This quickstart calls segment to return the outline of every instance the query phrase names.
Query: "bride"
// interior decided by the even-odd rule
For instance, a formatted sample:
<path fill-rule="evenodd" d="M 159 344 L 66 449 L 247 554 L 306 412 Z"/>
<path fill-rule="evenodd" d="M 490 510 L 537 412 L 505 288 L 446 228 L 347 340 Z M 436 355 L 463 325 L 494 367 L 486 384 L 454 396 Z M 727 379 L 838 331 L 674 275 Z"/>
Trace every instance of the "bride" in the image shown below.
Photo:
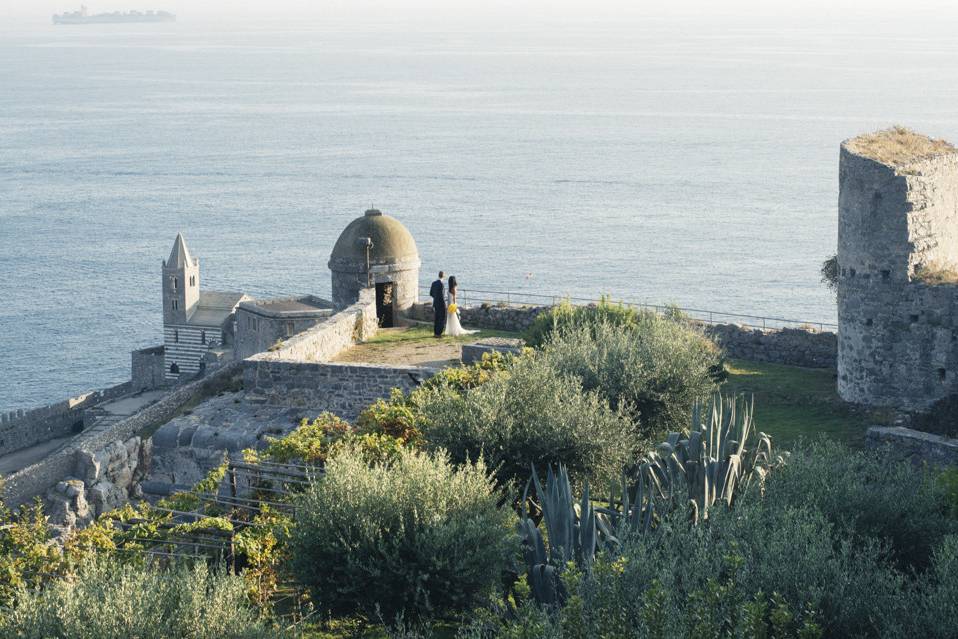
<path fill-rule="evenodd" d="M 455 276 L 450 276 L 448 283 L 448 307 L 447 318 L 445 330 L 445 334 L 451 336 L 458 336 L 469 335 L 477 333 L 478 331 L 465 329 L 461 326 L 457 301 L 457 281 Z"/>

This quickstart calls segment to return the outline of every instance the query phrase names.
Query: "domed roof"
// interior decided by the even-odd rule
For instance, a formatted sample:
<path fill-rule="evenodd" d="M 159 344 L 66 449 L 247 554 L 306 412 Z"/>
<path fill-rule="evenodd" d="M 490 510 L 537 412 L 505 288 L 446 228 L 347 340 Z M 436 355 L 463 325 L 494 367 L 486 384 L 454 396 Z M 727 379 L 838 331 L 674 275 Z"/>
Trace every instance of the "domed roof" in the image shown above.
<path fill-rule="evenodd" d="M 370 209 L 362 216 L 352 221 L 342 232 L 334 246 L 330 259 L 329 265 L 333 270 L 337 266 L 352 267 L 360 265 L 365 269 L 366 257 L 366 237 L 373 241 L 369 253 L 370 264 L 380 265 L 413 262 L 418 266 L 419 258 L 418 250 L 411 234 L 397 219 L 383 214 L 380 210 Z"/>

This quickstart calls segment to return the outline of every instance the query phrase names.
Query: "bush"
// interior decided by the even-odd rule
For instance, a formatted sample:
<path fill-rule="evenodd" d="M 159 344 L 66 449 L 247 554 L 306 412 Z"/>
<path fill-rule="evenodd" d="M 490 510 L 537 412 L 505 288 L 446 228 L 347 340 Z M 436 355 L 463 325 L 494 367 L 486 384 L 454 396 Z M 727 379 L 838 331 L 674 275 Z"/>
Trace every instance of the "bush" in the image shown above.
<path fill-rule="evenodd" d="M 627 535 L 618 552 L 601 552 L 590 571 L 568 569 L 560 574 L 567 597 L 561 609 L 543 610 L 527 602 L 514 616 L 491 613 L 463 634 L 469 637 L 682 637 L 954 637 L 953 619 L 958 615 L 958 535 L 947 533 L 956 523 L 943 515 L 934 478 L 903 464 L 889 463 L 875 453 L 854 452 L 838 444 L 824 443 L 803 447 L 766 479 L 763 489 L 755 482 L 732 509 L 716 509 L 705 523 L 692 527 L 684 511 L 664 516 L 650 533 Z M 521 600 L 529 586 L 521 581 L 516 591 Z M 919 542 L 909 542 L 908 536 L 919 536 Z"/>
<path fill-rule="evenodd" d="M 638 444 L 633 437 L 631 424 L 624 415 L 609 408 L 607 402 L 596 393 L 583 391 L 577 379 L 560 375 L 543 358 L 531 356 L 517 361 L 508 375 L 500 375 L 483 385 L 461 395 L 435 391 L 422 393 L 416 398 L 425 417 L 424 435 L 428 447 L 447 450 L 455 463 L 463 463 L 483 455 L 501 483 L 513 481 L 523 484 L 528 480 L 531 465 L 543 470 L 547 465 L 564 465 L 574 480 L 591 479 L 605 486 L 608 479 L 616 477 Z"/>
<path fill-rule="evenodd" d="M 20 592 L 16 605 L 0 614 L 0 636 L 28 639 L 124 639 L 135 637 L 141 639 L 174 637 L 186 639 L 257 638 L 275 637 L 284 634 L 261 624 L 247 602 L 242 578 L 211 574 L 203 563 L 194 567 L 179 566 L 167 570 L 118 564 L 101 559 L 84 564 L 75 575 L 51 582 L 43 589 Z"/>
<path fill-rule="evenodd" d="M 412 395 L 413 401 L 418 393 L 436 390 L 460 394 L 489 382 L 495 377 L 503 374 L 507 374 L 510 369 L 521 357 L 509 354 L 495 352 L 483 354 L 481 360 L 470 365 L 446 368 L 424 382 Z"/>
<path fill-rule="evenodd" d="M 687 324 L 669 320 L 649 312 L 636 314 L 634 325 L 627 329 L 605 322 L 586 327 L 575 327 L 556 333 L 542 349 L 542 356 L 547 365 L 564 375 L 573 375 L 580 379 L 585 389 L 598 391 L 613 407 L 628 411 L 642 439 L 658 438 L 671 431 L 680 431 L 686 428 L 691 418 L 691 407 L 698 401 L 705 401 L 715 389 L 715 371 L 722 367 L 720 351 L 713 343 Z"/>
<path fill-rule="evenodd" d="M 628 328 L 637 324 L 638 312 L 621 304 L 610 303 L 604 296 L 598 304 L 586 306 L 577 306 L 565 301 L 548 309 L 537 316 L 523 335 L 528 346 L 537 347 L 547 343 L 552 334 L 580 327 L 589 327 L 601 324 L 608 324 L 621 328 Z"/>
<path fill-rule="evenodd" d="M 322 463 L 326 458 L 332 446 L 352 432 L 352 425 L 331 413 L 323 413 L 311 422 L 304 418 L 297 428 L 282 438 L 268 438 L 268 445 L 259 456 L 276 462 L 285 463 L 295 461 L 309 463 Z"/>
<path fill-rule="evenodd" d="M 361 433 L 388 435 L 404 442 L 417 443 L 421 436 L 420 428 L 422 419 L 420 414 L 404 395 L 400 389 L 393 388 L 389 400 L 379 399 L 362 411 L 357 420 L 357 430 Z"/>
<path fill-rule="evenodd" d="M 932 472 L 913 467 L 910 463 L 890 461 L 881 451 L 854 451 L 839 443 L 825 440 L 801 446 L 793 452 L 788 463 L 769 478 L 765 489 L 768 500 L 797 507 L 807 506 L 817 510 L 848 539 L 888 542 L 892 558 L 902 567 L 923 567 L 928 564 L 933 549 L 946 535 L 958 533 L 958 522 L 948 513 L 947 488 Z"/>
<path fill-rule="evenodd" d="M 515 546 L 514 513 L 499 508 L 483 461 L 453 469 L 444 453 L 433 455 L 404 448 L 392 464 L 370 466 L 356 453 L 344 448 L 327 461 L 325 477 L 313 485 L 297 506 L 297 523 L 291 544 L 294 572 L 311 591 L 317 606 L 325 612 L 353 614 L 392 621 L 400 615 L 407 619 L 425 618 L 470 609 L 496 586 Z"/>

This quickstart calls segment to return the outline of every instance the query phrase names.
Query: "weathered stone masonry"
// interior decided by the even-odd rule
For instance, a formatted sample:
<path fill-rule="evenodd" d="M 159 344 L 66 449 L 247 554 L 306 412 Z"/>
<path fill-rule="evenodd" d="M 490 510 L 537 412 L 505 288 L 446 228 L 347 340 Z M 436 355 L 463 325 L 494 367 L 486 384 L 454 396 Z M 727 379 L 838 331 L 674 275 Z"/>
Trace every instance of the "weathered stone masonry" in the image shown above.
<path fill-rule="evenodd" d="M 233 363 L 198 381 L 181 386 L 158 401 L 129 417 L 113 424 L 103 431 L 91 431 L 80 435 L 63 448 L 37 463 L 4 478 L 3 499 L 9 505 L 14 506 L 27 502 L 35 496 L 44 494 L 66 478 L 88 477 L 85 462 L 91 454 L 95 456 L 119 443 L 125 446 L 131 438 L 148 434 L 149 429 L 170 420 L 184 405 L 210 395 L 230 386 L 241 371 L 241 363 Z M 88 487 L 93 488 L 100 479 L 98 475 L 95 483 Z M 138 470 L 135 466 L 130 472 Z"/>
<path fill-rule="evenodd" d="M 958 264 L 958 154 L 953 150 L 932 156 L 902 157 L 900 162 L 873 159 L 861 140 L 877 140 L 882 133 L 846 141 L 841 147 L 838 248 L 839 277 L 838 284 L 839 345 L 838 356 L 838 392 L 846 401 L 914 410 L 925 409 L 938 399 L 958 390 L 958 287 L 950 284 L 928 285 L 918 277 L 921 268 L 933 265 L 954 269 Z"/>
<path fill-rule="evenodd" d="M 244 386 L 250 394 L 271 405 L 306 408 L 315 413 L 329 411 L 348 420 L 355 419 L 363 408 L 381 398 L 387 398 L 394 387 L 409 392 L 425 379 L 434 374 L 435 370 L 418 367 L 409 367 L 270 361 L 258 361 L 247 366 L 244 375 Z"/>
<path fill-rule="evenodd" d="M 84 411 L 97 404 L 126 395 L 132 391 L 130 381 L 110 388 L 88 393 L 46 406 L 26 411 L 21 410 L 0 414 L 0 456 L 59 437 L 65 437 L 80 431 L 84 426 Z"/>
<path fill-rule="evenodd" d="M 359 292 L 359 302 L 323 322 L 283 343 L 276 350 L 249 357 L 244 363 L 244 386 L 249 400 L 262 402 L 271 405 L 307 408 L 314 412 L 330 411 L 348 419 L 355 418 L 363 408 L 377 399 L 387 397 L 393 387 L 409 391 L 423 379 L 433 374 L 432 370 L 415 367 L 334 364 L 328 362 L 353 343 L 372 337 L 377 329 L 375 290 L 368 287 Z"/>

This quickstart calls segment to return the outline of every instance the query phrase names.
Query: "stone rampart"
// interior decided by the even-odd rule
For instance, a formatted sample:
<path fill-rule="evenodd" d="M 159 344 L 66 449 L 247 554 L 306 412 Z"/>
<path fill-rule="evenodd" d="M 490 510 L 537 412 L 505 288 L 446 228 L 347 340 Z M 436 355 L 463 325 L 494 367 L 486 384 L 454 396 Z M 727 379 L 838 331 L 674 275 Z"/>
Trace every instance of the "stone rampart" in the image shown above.
<path fill-rule="evenodd" d="M 273 361 L 302 362 L 319 362 L 328 361 L 356 342 L 368 339 L 374 335 L 378 327 L 376 312 L 374 289 L 363 289 L 358 302 L 310 328 L 280 343 L 272 349 L 248 358 L 246 362 Z"/>
<path fill-rule="evenodd" d="M 254 398 L 274 406 L 289 406 L 309 409 L 314 412 L 332 412 L 348 420 L 355 419 L 364 408 L 378 399 L 388 397 L 392 388 L 397 388 L 409 392 L 437 371 L 430 368 L 324 363 L 261 360 L 249 363 L 244 372 L 244 385 L 250 398 Z"/>
<path fill-rule="evenodd" d="M 98 404 L 127 395 L 133 390 L 130 381 L 109 388 L 88 393 L 39 408 L 28 410 L 20 410 L 0 414 L 0 456 L 56 438 L 68 436 L 84 428 L 84 411 Z"/>
<path fill-rule="evenodd" d="M 702 325 L 703 332 L 723 348 L 728 357 L 746 360 L 816 368 L 835 368 L 837 356 L 837 336 L 834 332 L 808 330 L 791 328 L 775 329 L 758 329 L 731 324 Z"/>
<path fill-rule="evenodd" d="M 317 411 L 330 411 L 350 419 L 355 417 L 365 406 L 381 397 L 387 397 L 391 388 L 398 387 L 407 390 L 415 386 L 416 380 L 428 376 L 427 369 L 333 364 L 327 363 L 341 352 L 356 343 L 373 337 L 378 329 L 374 289 L 368 288 L 359 292 L 359 301 L 313 327 L 285 341 L 273 350 L 255 355 L 244 360 L 244 385 L 248 399 L 276 406 L 304 407 Z"/>
<path fill-rule="evenodd" d="M 201 398 L 228 388 L 242 368 L 242 362 L 234 362 L 204 378 L 180 387 L 140 411 L 101 430 L 95 429 L 79 435 L 65 447 L 37 463 L 4 478 L 3 493 L 4 501 L 9 505 L 18 505 L 44 493 L 63 479 L 79 476 L 81 465 L 91 454 L 95 456 L 118 442 L 124 444 L 134 436 L 147 437 L 150 429 L 168 421 L 184 406 Z"/>
<path fill-rule="evenodd" d="M 895 460 L 906 460 L 916 464 L 926 463 L 937 466 L 952 465 L 958 465 L 958 439 L 952 439 L 903 427 L 870 427 L 866 435 L 866 446 L 874 448 L 885 448 Z"/>

